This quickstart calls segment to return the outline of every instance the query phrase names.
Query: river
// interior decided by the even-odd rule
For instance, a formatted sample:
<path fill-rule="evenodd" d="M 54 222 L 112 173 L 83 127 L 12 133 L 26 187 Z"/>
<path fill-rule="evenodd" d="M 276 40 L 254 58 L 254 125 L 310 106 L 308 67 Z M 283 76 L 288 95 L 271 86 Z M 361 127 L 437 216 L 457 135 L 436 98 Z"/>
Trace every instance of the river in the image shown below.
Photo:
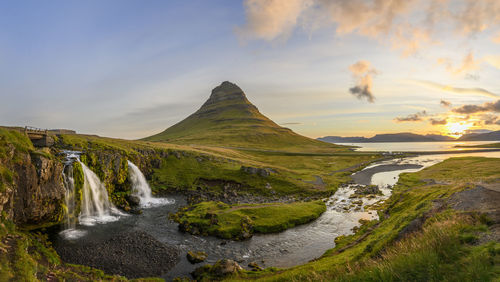
<path fill-rule="evenodd" d="M 484 152 L 480 153 L 469 153 L 438 155 L 425 155 L 400 159 L 395 159 L 372 164 L 367 168 L 371 168 L 381 165 L 403 165 L 408 164 L 419 165 L 423 168 L 401 169 L 379 172 L 372 175 L 369 183 L 378 185 L 384 194 L 373 199 L 363 199 L 363 205 L 356 210 L 351 205 L 352 201 L 358 199 L 348 199 L 354 191 L 349 185 L 342 187 L 331 197 L 325 200 L 327 204 L 327 211 L 314 221 L 276 234 L 256 234 L 251 239 L 241 242 L 224 240 L 212 237 L 196 236 L 178 231 L 178 225 L 167 218 L 169 213 L 175 213 L 178 209 L 186 204 L 185 198 L 181 196 L 170 196 L 171 204 L 144 209 L 142 214 L 123 217 L 118 221 L 91 226 L 77 226 L 86 232 L 86 236 L 73 240 L 66 240 L 60 237 L 53 239 L 56 250 L 60 247 L 70 247 L 75 244 L 84 244 L 96 240 L 102 240 L 123 232 L 134 230 L 142 231 L 151 235 L 157 240 L 177 248 L 180 253 L 180 262 L 162 277 L 168 280 L 181 276 L 186 276 L 201 264 L 193 265 L 188 262 L 185 255 L 187 251 L 205 251 L 208 255 L 207 263 L 213 263 L 222 258 L 229 258 L 238 261 L 242 266 L 246 266 L 249 262 L 256 262 L 263 267 L 289 267 L 305 263 L 320 256 L 327 250 L 335 246 L 334 240 L 337 236 L 352 234 L 353 227 L 359 226 L 359 219 L 377 219 L 376 211 L 364 211 L 364 206 L 389 197 L 391 193 L 390 186 L 395 184 L 401 172 L 414 172 L 450 157 L 461 156 L 477 156 L 500 157 L 500 152 Z M 399 144 L 397 148 L 409 148 L 409 144 Z"/>

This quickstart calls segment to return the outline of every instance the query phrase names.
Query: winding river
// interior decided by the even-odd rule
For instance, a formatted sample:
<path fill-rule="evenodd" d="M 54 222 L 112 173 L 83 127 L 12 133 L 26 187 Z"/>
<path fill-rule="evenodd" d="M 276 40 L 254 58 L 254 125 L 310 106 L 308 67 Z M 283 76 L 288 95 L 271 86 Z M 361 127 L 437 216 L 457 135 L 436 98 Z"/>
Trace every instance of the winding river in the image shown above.
<path fill-rule="evenodd" d="M 65 240 L 60 237 L 53 239 L 54 247 L 69 247 L 76 244 L 80 245 L 97 240 L 103 240 L 124 232 L 135 230 L 145 232 L 152 236 L 157 240 L 168 245 L 175 246 L 180 252 L 180 261 L 170 271 L 164 274 L 163 278 L 170 280 L 175 277 L 186 276 L 201 264 L 193 265 L 188 262 L 185 256 L 186 252 L 191 250 L 207 252 L 208 256 L 206 263 L 213 263 L 222 258 L 234 259 L 244 266 L 251 262 L 256 262 L 263 267 L 289 267 L 305 263 L 320 256 L 327 250 L 335 246 L 334 240 L 337 236 L 352 234 L 353 227 L 359 226 L 359 219 L 377 219 L 376 211 L 364 211 L 364 206 L 389 197 L 391 193 L 391 186 L 395 184 L 401 172 L 414 172 L 450 157 L 471 155 L 476 156 L 500 157 L 500 152 L 484 152 L 480 153 L 466 153 L 454 155 L 428 155 L 385 161 L 374 164 L 364 170 L 383 165 L 391 165 L 392 169 L 388 171 L 381 171 L 370 175 L 370 184 L 378 185 L 384 194 L 372 199 L 363 198 L 362 206 L 352 205 L 352 201 L 358 199 L 348 199 L 354 190 L 350 185 L 342 187 L 331 197 L 325 200 L 327 204 L 327 211 L 315 221 L 275 234 L 257 234 L 247 241 L 238 242 L 209 237 L 196 236 L 178 231 L 178 224 L 168 219 L 168 214 L 176 212 L 178 208 L 186 204 L 185 198 L 181 196 L 170 196 L 167 204 L 144 209 L 142 214 L 123 217 L 118 221 L 92 226 L 77 226 L 82 230 L 86 231 L 86 236 L 72 240 Z M 409 164 L 411 168 L 407 170 Z"/>

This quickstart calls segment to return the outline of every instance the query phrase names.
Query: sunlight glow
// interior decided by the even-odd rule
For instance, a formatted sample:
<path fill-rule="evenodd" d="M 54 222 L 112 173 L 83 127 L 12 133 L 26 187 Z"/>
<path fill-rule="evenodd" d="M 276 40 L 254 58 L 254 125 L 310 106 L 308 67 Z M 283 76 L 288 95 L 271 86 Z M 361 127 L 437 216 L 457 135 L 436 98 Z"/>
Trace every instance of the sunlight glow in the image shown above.
<path fill-rule="evenodd" d="M 444 133 L 449 136 L 455 137 L 457 138 L 466 133 L 464 132 L 473 126 L 473 124 L 472 123 L 466 122 L 451 122 L 453 123 L 448 123 L 445 127 L 445 131 Z"/>

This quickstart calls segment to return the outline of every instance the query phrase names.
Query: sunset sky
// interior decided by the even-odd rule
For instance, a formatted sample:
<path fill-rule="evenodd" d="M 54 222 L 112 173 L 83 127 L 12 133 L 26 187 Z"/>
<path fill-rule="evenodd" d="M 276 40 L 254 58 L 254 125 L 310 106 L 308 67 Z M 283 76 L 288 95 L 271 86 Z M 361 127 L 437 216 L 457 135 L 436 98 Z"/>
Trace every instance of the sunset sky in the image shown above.
<path fill-rule="evenodd" d="M 278 123 L 310 137 L 330 135 L 353 136 L 371 136 L 377 133 L 399 132 L 460 134 L 469 129 L 500 130 L 500 9 L 500 0 L 396 0 L 392 1 L 358 0 L 215 0 L 127 1 L 123 0 L 67 1 L 22 1 L 0 1 L 0 125 L 30 125 L 45 128 L 69 128 L 82 132 L 122 138 L 140 138 L 160 132 L 197 110 L 209 96 L 211 89 L 226 80 L 237 83 L 261 112 Z"/>

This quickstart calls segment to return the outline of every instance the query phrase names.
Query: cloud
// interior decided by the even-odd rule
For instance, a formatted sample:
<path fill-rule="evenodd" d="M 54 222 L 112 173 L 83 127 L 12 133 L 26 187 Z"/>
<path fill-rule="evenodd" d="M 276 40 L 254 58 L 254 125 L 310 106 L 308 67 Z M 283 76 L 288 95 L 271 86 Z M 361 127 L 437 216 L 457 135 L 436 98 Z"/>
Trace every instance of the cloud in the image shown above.
<path fill-rule="evenodd" d="M 452 111 L 457 113 L 464 114 L 470 114 L 484 112 L 500 112 L 500 100 L 495 101 L 497 102 L 488 102 L 481 105 L 465 105 L 452 109 Z"/>
<path fill-rule="evenodd" d="M 295 30 L 300 29 L 308 31 L 321 28 L 334 28 L 333 32 L 339 35 L 356 34 L 371 38 L 375 38 L 385 43 L 389 42 L 392 48 L 400 50 L 404 56 L 415 54 L 422 47 L 439 41 L 441 33 L 437 32 L 453 26 L 457 32 L 453 35 L 470 37 L 500 23 L 500 1 L 494 0 L 459 0 L 455 1 L 437 0 L 333 0 L 244 0 L 246 23 L 241 27 L 236 29 L 237 33 L 247 38 L 261 39 L 270 41 L 280 38 L 285 38 Z"/>
<path fill-rule="evenodd" d="M 429 121 L 432 125 L 443 125 L 447 124 L 447 120 L 446 118 L 442 119 L 438 119 L 430 118 Z"/>
<path fill-rule="evenodd" d="M 412 82 L 422 86 L 433 89 L 440 90 L 457 94 L 471 94 L 488 97 L 497 98 L 500 96 L 487 90 L 482 88 L 466 88 L 454 87 L 449 85 L 445 85 L 429 81 L 413 80 L 410 81 Z"/>
<path fill-rule="evenodd" d="M 460 65 L 456 67 L 454 65 L 450 59 L 448 58 L 439 58 L 438 60 L 438 64 L 443 65 L 444 65 L 447 71 L 451 74 L 456 76 L 464 74 L 466 74 L 471 71 L 477 70 L 479 67 L 479 63 L 476 59 L 475 61 L 472 51 L 470 51 L 463 59 Z"/>
<path fill-rule="evenodd" d="M 287 125 L 302 125 L 302 123 L 300 122 L 289 122 L 285 123 L 281 123 L 280 125 L 286 126 Z"/>
<path fill-rule="evenodd" d="M 405 117 L 397 117 L 393 120 L 396 122 L 416 122 L 423 121 L 423 117 L 427 116 L 427 112 L 424 110 L 425 111 L 418 112 L 414 114 L 411 114 Z"/>
<path fill-rule="evenodd" d="M 293 30 L 297 24 L 299 16 L 312 2 L 308 0 L 246 0 L 244 3 L 247 22 L 243 27 L 236 28 L 236 33 L 244 38 L 271 40 L 281 37 L 287 37 Z"/>
<path fill-rule="evenodd" d="M 452 103 L 451 105 L 451 102 L 445 100 L 441 100 L 440 103 L 441 106 L 447 108 L 451 107 Z"/>
<path fill-rule="evenodd" d="M 482 114 L 484 115 L 480 115 L 480 119 L 482 120 L 485 125 L 490 125 L 495 124 L 499 122 L 500 122 L 498 116 L 491 114 Z"/>
<path fill-rule="evenodd" d="M 375 99 L 372 90 L 373 76 L 379 73 L 375 68 L 372 68 L 370 62 L 362 60 L 350 66 L 349 69 L 351 71 L 355 81 L 355 86 L 350 88 L 349 87 L 349 92 L 353 95 L 360 99 L 366 98 L 368 102 L 373 103 Z"/>
<path fill-rule="evenodd" d="M 484 57 L 483 60 L 492 66 L 497 68 L 500 69 L 500 56 L 496 55 L 488 55 Z"/>

